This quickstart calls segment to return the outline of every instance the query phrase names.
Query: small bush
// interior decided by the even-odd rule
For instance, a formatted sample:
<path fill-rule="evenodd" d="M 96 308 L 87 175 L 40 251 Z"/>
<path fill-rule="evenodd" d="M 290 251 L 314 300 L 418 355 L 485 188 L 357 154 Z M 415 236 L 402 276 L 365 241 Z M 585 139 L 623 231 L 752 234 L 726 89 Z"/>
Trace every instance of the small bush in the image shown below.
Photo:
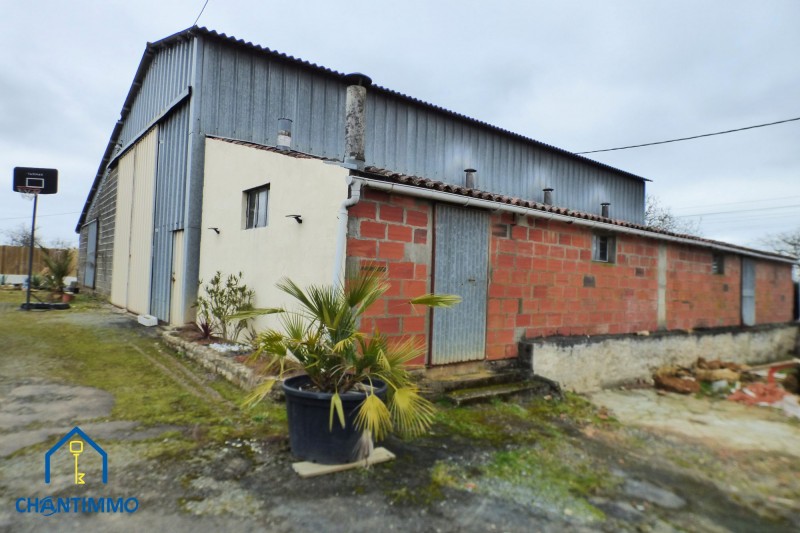
<path fill-rule="evenodd" d="M 229 275 L 223 283 L 222 272 L 217 271 L 212 279 L 203 288 L 205 295 L 198 298 L 195 304 L 197 310 L 197 324 L 204 338 L 208 338 L 214 335 L 226 340 L 236 342 L 239 336 L 250 327 L 251 318 L 231 319 L 230 315 L 253 309 L 254 290 L 248 288 L 242 281 L 242 273 Z"/>

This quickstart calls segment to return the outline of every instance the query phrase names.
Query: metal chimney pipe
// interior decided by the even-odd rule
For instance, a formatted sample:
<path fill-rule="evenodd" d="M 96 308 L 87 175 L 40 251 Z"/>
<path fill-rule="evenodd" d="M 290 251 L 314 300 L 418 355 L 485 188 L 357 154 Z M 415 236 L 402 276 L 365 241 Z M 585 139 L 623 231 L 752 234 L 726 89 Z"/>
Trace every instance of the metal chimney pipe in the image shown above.
<path fill-rule="evenodd" d="M 552 188 L 544 188 L 543 191 L 544 195 L 543 202 L 546 205 L 553 205 L 553 193 L 554 189 Z"/>
<path fill-rule="evenodd" d="M 363 168 L 365 160 L 366 100 L 366 90 L 371 84 L 371 79 L 366 75 L 359 73 L 353 73 L 346 76 L 345 80 L 348 84 L 346 92 L 345 129 L 345 156 L 344 163 L 359 168 Z"/>
<path fill-rule="evenodd" d="M 292 120 L 287 118 L 278 118 L 277 149 L 287 151 L 291 149 L 292 135 Z"/>
<path fill-rule="evenodd" d="M 602 202 L 604 203 L 601 203 L 601 216 L 605 218 L 610 218 L 609 213 L 610 203 L 606 202 Z"/>
<path fill-rule="evenodd" d="M 476 179 L 475 174 L 477 171 L 471 168 L 464 169 L 465 175 L 465 187 L 468 189 L 474 189 L 476 186 Z"/>

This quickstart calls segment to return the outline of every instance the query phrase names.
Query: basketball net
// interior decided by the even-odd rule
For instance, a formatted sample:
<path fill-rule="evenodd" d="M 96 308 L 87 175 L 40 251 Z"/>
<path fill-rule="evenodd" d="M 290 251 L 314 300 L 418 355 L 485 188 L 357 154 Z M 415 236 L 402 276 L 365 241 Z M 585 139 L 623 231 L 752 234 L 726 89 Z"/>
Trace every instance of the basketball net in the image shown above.
<path fill-rule="evenodd" d="M 23 198 L 27 200 L 31 200 L 35 198 L 40 192 L 42 188 L 34 187 L 17 187 L 16 190 L 17 192 L 22 194 Z"/>

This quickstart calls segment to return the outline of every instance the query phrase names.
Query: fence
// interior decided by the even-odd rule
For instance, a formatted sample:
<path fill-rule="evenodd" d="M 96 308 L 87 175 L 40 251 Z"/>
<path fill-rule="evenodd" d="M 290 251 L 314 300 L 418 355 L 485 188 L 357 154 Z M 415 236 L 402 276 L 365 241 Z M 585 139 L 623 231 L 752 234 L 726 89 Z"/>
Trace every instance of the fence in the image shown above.
<path fill-rule="evenodd" d="M 13 246 L 6 246 L 0 246 L 0 275 L 28 275 L 29 247 Z M 33 274 L 40 274 L 45 268 L 44 258 L 45 252 L 40 248 L 35 248 L 33 260 Z M 77 259 L 78 253 L 77 249 L 73 249 L 73 267 L 69 276 L 77 276 Z"/>

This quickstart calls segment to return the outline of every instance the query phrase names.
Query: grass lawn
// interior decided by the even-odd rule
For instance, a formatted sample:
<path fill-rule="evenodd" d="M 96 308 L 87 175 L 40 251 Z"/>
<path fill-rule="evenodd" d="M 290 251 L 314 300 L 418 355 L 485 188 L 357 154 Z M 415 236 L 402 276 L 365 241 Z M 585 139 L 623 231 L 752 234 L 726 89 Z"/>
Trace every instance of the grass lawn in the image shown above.
<path fill-rule="evenodd" d="M 119 316 L 108 306 L 85 295 L 78 295 L 69 310 L 39 311 L 20 311 L 19 304 L 25 302 L 25 291 L 4 291 L 0 292 L 0 367 L 4 379 L 35 377 L 63 383 L 94 387 L 111 393 L 116 400 L 109 420 L 137 421 L 146 426 L 172 425 L 187 429 L 193 436 L 178 443 L 178 448 L 245 436 L 249 438 L 285 433 L 285 412 L 283 406 L 265 402 L 253 409 L 243 410 L 239 408 L 245 393 L 221 379 L 210 376 L 191 361 L 164 348 L 152 329 L 143 335 L 142 328 L 131 317 Z"/>
<path fill-rule="evenodd" d="M 109 420 L 133 420 L 149 426 L 174 425 L 183 429 L 152 441 L 149 456 L 177 456 L 207 444 L 236 438 L 255 439 L 286 435 L 284 405 L 267 401 L 248 411 L 239 407 L 246 393 L 220 379 L 208 379 L 207 372 L 161 345 L 155 332 L 137 325 L 132 317 L 119 315 L 108 306 L 80 294 L 69 311 L 25 312 L 18 309 L 26 294 L 0 290 L 0 367 L 7 378 L 37 376 L 58 382 L 96 387 L 114 395 L 116 402 Z M 456 447 L 454 459 L 437 461 L 429 471 L 429 488 L 416 492 L 415 497 L 437 500 L 445 489 L 477 491 L 512 499 L 531 498 L 560 507 L 567 507 L 590 520 L 601 518 L 603 514 L 585 501 L 591 494 L 612 488 L 615 482 L 606 474 L 606 466 L 591 459 L 581 448 L 581 440 L 567 429 L 593 424 L 606 425 L 613 423 L 597 417 L 594 408 L 579 396 L 568 395 L 565 401 L 534 399 L 519 404 L 502 402 L 466 407 L 440 405 L 433 431 L 419 443 L 442 441 Z M 467 465 L 460 458 L 462 451 L 482 450 L 480 459 Z M 184 367 L 205 381 L 201 384 L 191 381 L 179 367 Z M 402 502 L 406 497 L 403 488 L 391 496 Z"/>

